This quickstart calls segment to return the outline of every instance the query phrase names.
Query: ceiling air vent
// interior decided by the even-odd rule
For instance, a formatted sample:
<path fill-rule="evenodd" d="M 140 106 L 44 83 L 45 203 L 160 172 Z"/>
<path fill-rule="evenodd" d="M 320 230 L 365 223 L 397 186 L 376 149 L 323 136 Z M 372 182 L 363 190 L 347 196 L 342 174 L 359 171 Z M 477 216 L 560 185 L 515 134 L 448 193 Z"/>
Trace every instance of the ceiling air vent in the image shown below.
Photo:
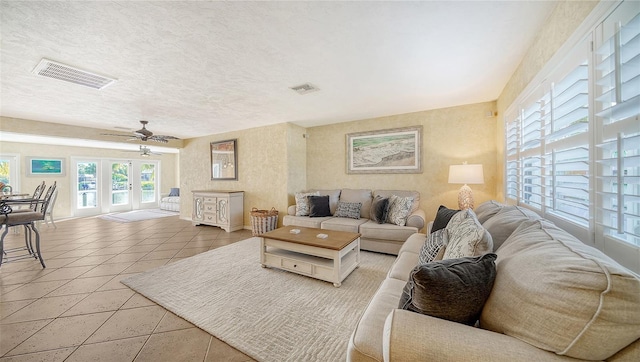
<path fill-rule="evenodd" d="M 115 82 L 117 79 L 107 77 L 83 70 L 67 65 L 46 59 L 43 58 L 31 73 L 38 75 L 81 85 L 96 89 L 102 89 Z"/>
<path fill-rule="evenodd" d="M 305 84 L 300 85 L 289 88 L 291 89 L 302 95 L 313 92 L 317 91 L 320 89 L 309 83 L 305 83 Z"/>

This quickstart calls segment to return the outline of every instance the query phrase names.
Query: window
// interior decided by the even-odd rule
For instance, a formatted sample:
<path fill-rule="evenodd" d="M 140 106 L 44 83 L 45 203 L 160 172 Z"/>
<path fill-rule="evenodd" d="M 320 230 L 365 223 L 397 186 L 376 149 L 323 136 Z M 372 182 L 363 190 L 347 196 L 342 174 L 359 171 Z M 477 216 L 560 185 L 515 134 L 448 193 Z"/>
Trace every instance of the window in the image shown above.
<path fill-rule="evenodd" d="M 563 57 L 552 70 L 538 76 L 546 80 L 537 85 L 531 85 L 505 113 L 505 197 L 514 203 L 532 208 L 551 220 L 570 225 L 589 241 L 608 252 L 624 244 L 617 252 L 622 260 L 627 249 L 634 246 L 634 255 L 640 255 L 640 145 L 640 2 L 624 1 L 570 50 L 563 52 Z M 630 263 L 635 265 L 631 268 L 640 268 L 640 257 Z"/>
<path fill-rule="evenodd" d="M 19 169 L 18 156 L 16 155 L 4 154 L 0 156 L 0 181 L 6 185 L 11 186 L 11 188 L 5 187 L 5 189 L 0 191 L 0 193 L 12 191 L 12 192 L 19 191 L 19 173 L 20 175 Z"/>
<path fill-rule="evenodd" d="M 603 238 L 612 238 L 640 247 L 640 14 L 624 12 L 627 17 L 634 16 L 630 19 L 625 19 L 624 15 L 613 15 L 603 22 L 596 32 L 603 35 L 601 40 L 597 38 L 595 83 L 597 180 L 596 187 L 598 197 L 602 202 L 598 210 L 597 221 L 598 229 Z"/>

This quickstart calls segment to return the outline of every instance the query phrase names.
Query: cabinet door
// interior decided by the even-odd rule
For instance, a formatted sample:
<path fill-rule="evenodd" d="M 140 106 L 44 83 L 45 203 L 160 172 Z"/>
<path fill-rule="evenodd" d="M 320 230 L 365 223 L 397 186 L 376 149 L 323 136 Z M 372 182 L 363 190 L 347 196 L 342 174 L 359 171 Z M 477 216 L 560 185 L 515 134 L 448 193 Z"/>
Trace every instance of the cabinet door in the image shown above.
<path fill-rule="evenodd" d="M 217 204 L 217 210 L 218 212 L 217 217 L 217 221 L 219 224 L 228 225 L 229 221 L 229 214 L 228 199 L 226 198 L 219 198 Z"/>
<path fill-rule="evenodd" d="M 203 197 L 194 197 L 193 204 L 193 208 L 192 219 L 196 221 L 202 221 L 204 218 L 204 201 Z"/>

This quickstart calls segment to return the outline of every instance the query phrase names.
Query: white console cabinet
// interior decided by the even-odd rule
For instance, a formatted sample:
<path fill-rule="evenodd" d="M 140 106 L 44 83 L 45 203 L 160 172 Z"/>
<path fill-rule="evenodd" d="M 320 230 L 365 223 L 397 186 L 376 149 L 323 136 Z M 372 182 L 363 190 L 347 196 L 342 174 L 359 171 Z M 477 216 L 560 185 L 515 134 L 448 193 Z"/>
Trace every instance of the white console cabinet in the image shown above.
<path fill-rule="evenodd" d="M 238 191 L 200 190 L 198 191 L 192 191 L 193 195 L 193 202 L 192 221 L 193 225 L 198 225 L 202 224 L 220 227 L 227 232 L 230 232 L 243 229 L 244 226 L 243 221 L 243 201 L 244 191 Z"/>

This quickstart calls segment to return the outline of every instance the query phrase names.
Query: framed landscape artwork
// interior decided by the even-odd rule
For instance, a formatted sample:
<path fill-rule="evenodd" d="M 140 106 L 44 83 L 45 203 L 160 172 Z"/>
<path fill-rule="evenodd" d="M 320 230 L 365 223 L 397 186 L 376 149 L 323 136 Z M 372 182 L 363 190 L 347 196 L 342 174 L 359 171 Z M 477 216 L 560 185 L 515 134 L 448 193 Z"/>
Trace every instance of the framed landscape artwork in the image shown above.
<path fill-rule="evenodd" d="M 422 126 L 410 127 L 346 134 L 347 158 L 347 174 L 355 174 L 396 173 L 422 173 Z"/>
<path fill-rule="evenodd" d="M 228 140 L 216 142 L 211 142 L 210 147 L 211 156 L 212 174 L 212 180 L 238 180 L 237 159 L 237 139 L 231 139 L 233 140 Z"/>
<path fill-rule="evenodd" d="M 63 158 L 45 158 L 27 157 L 28 169 L 28 174 L 35 176 L 47 175 L 52 176 L 65 176 L 65 163 Z"/>

